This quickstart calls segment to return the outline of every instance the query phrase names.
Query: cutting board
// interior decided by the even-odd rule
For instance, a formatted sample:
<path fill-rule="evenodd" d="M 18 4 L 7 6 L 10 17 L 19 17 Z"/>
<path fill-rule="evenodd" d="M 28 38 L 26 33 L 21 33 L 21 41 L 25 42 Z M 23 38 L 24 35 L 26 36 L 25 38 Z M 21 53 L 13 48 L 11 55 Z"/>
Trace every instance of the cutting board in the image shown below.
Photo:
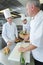
<path fill-rule="evenodd" d="M 15 62 L 20 62 L 20 51 L 19 53 L 18 48 L 22 46 L 22 47 L 26 47 L 29 46 L 29 43 L 21 42 L 19 43 L 17 43 L 15 47 L 8 58 L 8 60 L 17 61 Z M 30 52 L 29 51 L 24 53 L 24 57 L 26 62 L 30 63 Z"/>

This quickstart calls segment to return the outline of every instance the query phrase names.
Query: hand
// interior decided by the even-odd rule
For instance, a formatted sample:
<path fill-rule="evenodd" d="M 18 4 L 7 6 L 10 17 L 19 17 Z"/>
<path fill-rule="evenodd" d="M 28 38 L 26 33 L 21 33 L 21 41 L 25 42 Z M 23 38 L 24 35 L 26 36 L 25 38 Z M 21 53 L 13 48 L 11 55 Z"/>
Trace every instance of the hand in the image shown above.
<path fill-rule="evenodd" d="M 21 47 L 17 50 L 20 52 L 25 52 L 25 48 Z"/>
<path fill-rule="evenodd" d="M 29 36 L 26 36 L 24 39 L 24 41 L 27 41 L 29 38 Z"/>
<path fill-rule="evenodd" d="M 15 41 L 19 38 L 15 38 L 15 40 L 13 41 Z"/>
<path fill-rule="evenodd" d="M 10 46 L 12 45 L 12 42 L 8 42 L 7 45 Z"/>

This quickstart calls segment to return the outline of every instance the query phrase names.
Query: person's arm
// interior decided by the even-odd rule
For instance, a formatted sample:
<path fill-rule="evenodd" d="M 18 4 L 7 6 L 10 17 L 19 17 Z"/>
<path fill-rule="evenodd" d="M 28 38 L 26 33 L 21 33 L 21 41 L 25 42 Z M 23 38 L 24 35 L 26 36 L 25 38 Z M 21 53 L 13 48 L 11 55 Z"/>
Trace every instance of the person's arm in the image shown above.
<path fill-rule="evenodd" d="M 25 28 L 23 24 L 23 31 L 25 31 Z"/>
<path fill-rule="evenodd" d="M 20 47 L 19 50 L 21 52 L 31 51 L 37 48 L 37 47 L 31 44 L 27 47 L 25 49 L 24 47 Z"/>
<path fill-rule="evenodd" d="M 4 39 L 8 46 L 9 45 L 11 44 L 10 40 L 7 36 L 6 26 L 4 25 L 3 24 L 2 35 L 3 40 Z"/>
<path fill-rule="evenodd" d="M 28 33 L 28 34 L 24 39 L 24 41 L 26 41 L 30 39 L 30 33 Z"/>
<path fill-rule="evenodd" d="M 17 39 L 18 37 L 18 33 L 16 25 L 15 26 L 15 35 Z"/>
<path fill-rule="evenodd" d="M 17 27 L 16 28 L 16 36 L 18 39 L 18 34 Z"/>
<path fill-rule="evenodd" d="M 23 31 L 25 31 L 25 24 L 23 24 Z"/>

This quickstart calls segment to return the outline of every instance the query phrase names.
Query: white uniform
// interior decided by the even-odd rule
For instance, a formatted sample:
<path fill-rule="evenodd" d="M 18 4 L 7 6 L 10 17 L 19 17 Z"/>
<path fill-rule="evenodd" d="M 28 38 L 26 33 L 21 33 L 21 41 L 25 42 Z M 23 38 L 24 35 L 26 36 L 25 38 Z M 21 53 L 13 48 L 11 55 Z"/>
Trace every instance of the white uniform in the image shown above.
<path fill-rule="evenodd" d="M 15 23 L 12 22 L 12 24 L 8 24 L 10 23 L 8 22 L 3 25 L 2 36 L 6 43 L 8 42 L 8 41 L 14 43 L 11 45 L 10 47 L 9 45 L 10 51 L 11 53 L 16 44 L 15 43 L 12 42 L 14 42 L 15 36 L 18 37 L 17 29 Z M 4 55 L 3 52 L 3 50 L 1 50 L 0 53 L 0 63 L 2 63 L 4 65 L 13 65 L 11 64 L 16 65 L 15 62 L 13 62 L 9 60 L 8 61 L 9 53 L 8 55 Z M 12 17 L 9 9 L 5 9 L 4 11 L 3 9 L 3 13 L 5 17 L 5 19 L 6 19 L 10 17 Z M 17 63 L 17 62 L 16 61 L 16 63 Z M 18 63 L 18 65 L 19 65 L 19 64 Z"/>
<path fill-rule="evenodd" d="M 26 18 L 27 22 L 26 24 L 23 23 L 23 31 L 27 31 L 28 34 L 30 31 L 30 25 L 31 17 L 26 17 L 23 13 L 21 16 L 21 20 L 24 21 Z"/>
<path fill-rule="evenodd" d="M 17 27 L 16 27 L 15 23 L 12 22 L 11 26 L 8 21 L 7 23 L 6 23 L 3 25 L 2 36 L 6 43 L 9 41 L 10 42 L 14 42 L 15 36 L 18 37 Z"/>
<path fill-rule="evenodd" d="M 30 31 L 30 23 L 28 22 L 25 24 L 23 24 L 23 31 L 27 31 L 28 34 Z"/>
<path fill-rule="evenodd" d="M 39 12 L 34 18 L 31 22 L 30 25 L 31 29 L 30 30 L 30 43 L 36 46 L 38 47 L 36 49 L 32 51 L 33 57 L 37 60 L 41 62 L 43 62 L 43 11 L 39 11 Z"/>

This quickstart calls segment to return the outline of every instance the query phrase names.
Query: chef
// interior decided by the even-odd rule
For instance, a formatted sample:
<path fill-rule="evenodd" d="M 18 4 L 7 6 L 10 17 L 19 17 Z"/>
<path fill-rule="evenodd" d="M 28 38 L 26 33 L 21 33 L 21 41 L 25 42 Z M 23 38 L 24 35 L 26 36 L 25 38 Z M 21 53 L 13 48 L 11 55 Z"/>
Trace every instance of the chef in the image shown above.
<path fill-rule="evenodd" d="M 3 26 L 2 32 L 2 36 L 5 41 L 7 45 L 7 47 L 6 47 L 0 51 L 0 63 L 2 63 L 4 65 L 18 65 L 16 64 L 20 65 L 16 62 L 13 62 L 9 60 L 8 61 L 9 54 L 6 55 L 2 52 L 6 50 L 3 50 L 9 48 L 10 50 L 10 54 L 14 48 L 14 46 L 17 44 L 14 43 L 15 41 L 16 36 L 18 39 L 18 35 L 17 28 L 14 22 L 13 21 L 11 14 L 9 9 L 6 9 L 4 10 L 3 11 L 5 18 L 7 21 Z M 6 52 L 8 52 L 7 50 Z M 3 43 L 3 45 L 4 45 L 4 44 Z"/>
<path fill-rule="evenodd" d="M 5 9 L 4 11 L 3 9 L 3 13 L 7 22 L 3 25 L 2 33 L 2 37 L 7 44 L 9 46 L 10 46 L 15 42 L 15 38 L 18 38 L 18 35 L 17 28 L 14 22 L 13 21 L 11 14 L 9 9 Z"/>
<path fill-rule="evenodd" d="M 29 34 L 30 37 L 30 25 L 31 17 L 26 17 L 23 13 L 21 17 L 21 18 L 23 25 L 23 31 L 24 31 L 28 34 Z M 28 40 L 28 36 L 27 35 L 25 39 L 24 37 L 24 40 Z"/>
<path fill-rule="evenodd" d="M 30 28 L 31 26 L 30 33 L 30 45 L 29 46 L 25 48 L 21 47 L 19 49 L 20 52 L 32 51 L 32 54 L 34 59 L 35 65 L 43 65 L 43 11 L 41 10 L 40 9 L 40 1 L 38 0 L 28 0 L 28 2 L 26 6 L 27 12 L 29 16 L 34 17 L 32 21 L 30 23 Z"/>
<path fill-rule="evenodd" d="M 31 18 L 30 17 L 26 17 L 23 13 L 21 17 L 21 18 L 23 25 L 23 31 L 26 31 L 28 34 L 30 31 L 30 22 Z"/>

